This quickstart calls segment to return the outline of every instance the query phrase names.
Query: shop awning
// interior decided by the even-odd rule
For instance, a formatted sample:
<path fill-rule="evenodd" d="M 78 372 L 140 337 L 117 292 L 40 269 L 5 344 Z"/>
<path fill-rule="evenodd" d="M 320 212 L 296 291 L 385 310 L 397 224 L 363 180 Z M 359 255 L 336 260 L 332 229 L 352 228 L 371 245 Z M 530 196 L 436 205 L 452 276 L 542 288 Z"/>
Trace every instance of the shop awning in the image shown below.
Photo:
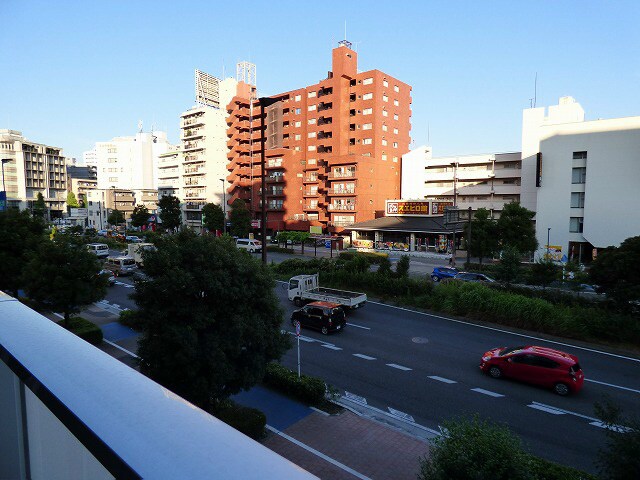
<path fill-rule="evenodd" d="M 432 234 L 451 234 L 453 226 L 445 226 L 443 216 L 425 217 L 412 217 L 388 216 L 354 224 L 346 228 L 349 230 L 362 231 L 379 231 L 402 232 Z M 456 229 L 457 232 L 462 231 L 463 225 L 459 224 Z"/>

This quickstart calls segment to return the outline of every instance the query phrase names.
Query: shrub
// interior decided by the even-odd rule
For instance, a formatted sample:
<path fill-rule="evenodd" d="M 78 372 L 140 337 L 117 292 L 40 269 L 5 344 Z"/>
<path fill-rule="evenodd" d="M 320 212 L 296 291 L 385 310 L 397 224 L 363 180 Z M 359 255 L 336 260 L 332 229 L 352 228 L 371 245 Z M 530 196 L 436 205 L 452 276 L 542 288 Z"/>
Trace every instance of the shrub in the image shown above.
<path fill-rule="evenodd" d="M 69 317 L 69 331 L 86 341 L 94 345 L 97 345 L 101 343 L 103 339 L 103 332 L 97 325 L 81 317 Z M 64 319 L 57 323 L 64 327 Z"/>
<path fill-rule="evenodd" d="M 125 310 L 120 312 L 118 322 L 123 325 L 139 332 L 143 330 L 144 326 L 143 320 L 140 316 L 137 311 L 133 310 Z"/>
<path fill-rule="evenodd" d="M 532 474 L 532 478 L 535 478 L 539 480 L 596 480 L 596 477 L 579 470 L 569 467 L 557 464 L 553 462 L 534 456 L 530 456 L 529 460 Z"/>
<path fill-rule="evenodd" d="M 320 405 L 324 400 L 326 387 L 324 382 L 318 378 L 302 375 L 299 379 L 296 373 L 285 367 L 276 363 L 272 363 L 267 366 L 265 377 L 263 381 L 268 386 L 310 405 Z"/>
<path fill-rule="evenodd" d="M 390 260 L 388 258 L 384 258 L 379 262 L 379 267 L 377 271 L 378 274 L 388 276 L 392 273 Z"/>
<path fill-rule="evenodd" d="M 264 413 L 257 409 L 240 405 L 230 400 L 225 400 L 213 413 L 215 416 L 237 430 L 255 440 L 261 439 L 264 435 L 264 431 L 266 424 L 266 417 Z"/>
<path fill-rule="evenodd" d="M 410 257 L 407 255 L 402 255 L 396 266 L 396 275 L 399 277 L 407 277 L 409 272 L 410 264 Z"/>

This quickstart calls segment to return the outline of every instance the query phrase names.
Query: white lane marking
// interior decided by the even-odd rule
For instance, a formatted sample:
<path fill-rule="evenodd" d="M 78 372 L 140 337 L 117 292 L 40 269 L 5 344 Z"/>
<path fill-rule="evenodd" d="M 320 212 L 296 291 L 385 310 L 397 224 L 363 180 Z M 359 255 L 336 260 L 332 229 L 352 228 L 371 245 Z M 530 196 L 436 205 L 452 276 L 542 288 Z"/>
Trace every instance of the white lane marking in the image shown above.
<path fill-rule="evenodd" d="M 388 407 L 389 412 L 394 416 L 398 417 L 410 422 L 415 423 L 415 422 L 414 418 L 410 415 L 401 411 Z"/>
<path fill-rule="evenodd" d="M 120 305 L 118 304 L 111 304 L 114 308 L 119 309 L 120 309 Z"/>
<path fill-rule="evenodd" d="M 607 386 L 614 388 L 620 389 L 633 392 L 636 393 L 640 393 L 640 390 L 630 388 L 617 385 L 603 382 L 589 379 L 584 379 L 584 381 L 590 382 Z"/>
<path fill-rule="evenodd" d="M 396 364 L 390 363 L 391 364 L 386 364 L 387 366 L 401 370 L 405 371 L 409 371 L 413 370 L 411 368 Z"/>
<path fill-rule="evenodd" d="M 122 351 L 135 358 L 140 358 L 140 357 L 126 349 L 108 340 L 104 339 L 103 340 L 104 342 Z"/>
<path fill-rule="evenodd" d="M 367 401 L 366 398 L 357 395 L 347 391 L 345 391 L 345 398 L 346 398 L 351 401 L 362 405 L 367 405 Z"/>
<path fill-rule="evenodd" d="M 317 341 L 314 339 L 310 338 L 303 335 L 300 335 L 300 339 L 301 341 L 311 343 Z M 288 334 L 292 336 L 295 336 L 295 332 L 293 332 L 285 330 L 281 330 L 281 333 Z"/>
<path fill-rule="evenodd" d="M 339 351 L 343 349 L 339 347 L 334 346 L 336 345 L 326 344 L 321 344 L 321 347 L 324 347 L 332 350 Z"/>
<path fill-rule="evenodd" d="M 598 421 L 598 419 L 585 415 L 574 412 L 560 408 L 534 401 L 530 403 L 540 406 L 559 411 L 564 413 L 582 418 L 593 421 Z"/>
<path fill-rule="evenodd" d="M 479 388 L 473 388 L 472 391 L 493 397 L 497 398 L 502 397 L 504 397 L 504 395 L 493 392 Z"/>
<path fill-rule="evenodd" d="M 301 442 L 286 434 L 274 428 L 269 425 L 265 425 L 267 429 L 280 436 L 311 453 L 321 458 L 339 468 L 362 480 L 371 480 L 370 478 L 356 471 L 349 467 Z"/>
<path fill-rule="evenodd" d="M 354 327 L 363 329 L 368 330 L 372 330 L 370 329 L 372 328 L 363 326 L 355 324 L 354 324 L 347 322 L 347 325 Z"/>
<path fill-rule="evenodd" d="M 538 337 L 522 334 L 487 326 L 470 323 L 463 321 L 437 315 L 430 314 L 413 310 L 407 308 L 395 306 L 369 300 L 368 303 L 370 303 L 417 314 L 445 320 L 470 326 L 499 332 L 516 336 L 537 340 L 544 342 L 560 345 L 591 352 L 640 363 L 640 359 L 638 358 L 629 357 L 580 346 L 561 342 L 554 341 Z"/>
<path fill-rule="evenodd" d="M 353 356 L 367 360 L 376 360 L 376 358 L 361 354 L 352 354 Z"/>
<path fill-rule="evenodd" d="M 590 425 L 592 425 L 597 427 L 606 429 L 617 432 L 618 433 L 628 433 L 632 431 L 633 429 L 626 427 L 618 425 L 612 424 L 607 424 L 603 422 L 599 421 L 594 421 L 596 422 L 590 422 Z"/>
<path fill-rule="evenodd" d="M 428 378 L 445 383 L 449 384 L 453 384 L 457 383 L 456 381 L 441 377 L 437 376 L 428 376 Z"/>
<path fill-rule="evenodd" d="M 548 413 L 556 415 L 563 415 L 566 413 L 562 411 L 552 407 L 548 407 L 541 405 L 534 404 L 530 404 L 526 406 L 528 407 L 542 411 Z"/>

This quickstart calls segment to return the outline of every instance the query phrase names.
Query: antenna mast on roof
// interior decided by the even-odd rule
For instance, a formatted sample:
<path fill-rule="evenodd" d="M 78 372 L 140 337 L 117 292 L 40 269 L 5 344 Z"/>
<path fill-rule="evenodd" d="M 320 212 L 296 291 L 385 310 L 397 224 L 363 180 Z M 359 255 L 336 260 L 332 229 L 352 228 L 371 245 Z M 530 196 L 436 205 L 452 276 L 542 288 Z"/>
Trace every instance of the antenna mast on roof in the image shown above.
<path fill-rule="evenodd" d="M 535 75 L 534 86 L 534 98 L 533 105 L 534 109 L 536 107 L 537 99 L 537 71 Z"/>

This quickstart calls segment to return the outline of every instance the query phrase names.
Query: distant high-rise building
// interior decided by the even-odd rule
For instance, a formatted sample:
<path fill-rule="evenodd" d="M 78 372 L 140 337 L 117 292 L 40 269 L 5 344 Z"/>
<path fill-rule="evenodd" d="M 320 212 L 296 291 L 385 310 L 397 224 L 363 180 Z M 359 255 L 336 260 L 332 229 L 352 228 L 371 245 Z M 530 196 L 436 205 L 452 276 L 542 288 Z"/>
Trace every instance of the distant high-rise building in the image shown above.
<path fill-rule="evenodd" d="M 372 219 L 385 210 L 385 200 L 400 197 L 400 159 L 410 148 L 411 87 L 388 74 L 377 70 L 357 72 L 357 55 L 349 42 L 343 41 L 332 51 L 332 69 L 325 79 L 314 85 L 271 96 L 277 102 L 263 110 L 249 89 L 234 97 L 228 107 L 228 182 L 229 204 L 239 197 L 247 201 L 255 219 L 259 219 L 261 210 L 261 123 L 264 119 L 266 186 L 267 228 L 270 232 L 286 229 L 309 230 L 310 225 L 322 226 L 325 231 L 337 232 L 354 223 Z"/>

